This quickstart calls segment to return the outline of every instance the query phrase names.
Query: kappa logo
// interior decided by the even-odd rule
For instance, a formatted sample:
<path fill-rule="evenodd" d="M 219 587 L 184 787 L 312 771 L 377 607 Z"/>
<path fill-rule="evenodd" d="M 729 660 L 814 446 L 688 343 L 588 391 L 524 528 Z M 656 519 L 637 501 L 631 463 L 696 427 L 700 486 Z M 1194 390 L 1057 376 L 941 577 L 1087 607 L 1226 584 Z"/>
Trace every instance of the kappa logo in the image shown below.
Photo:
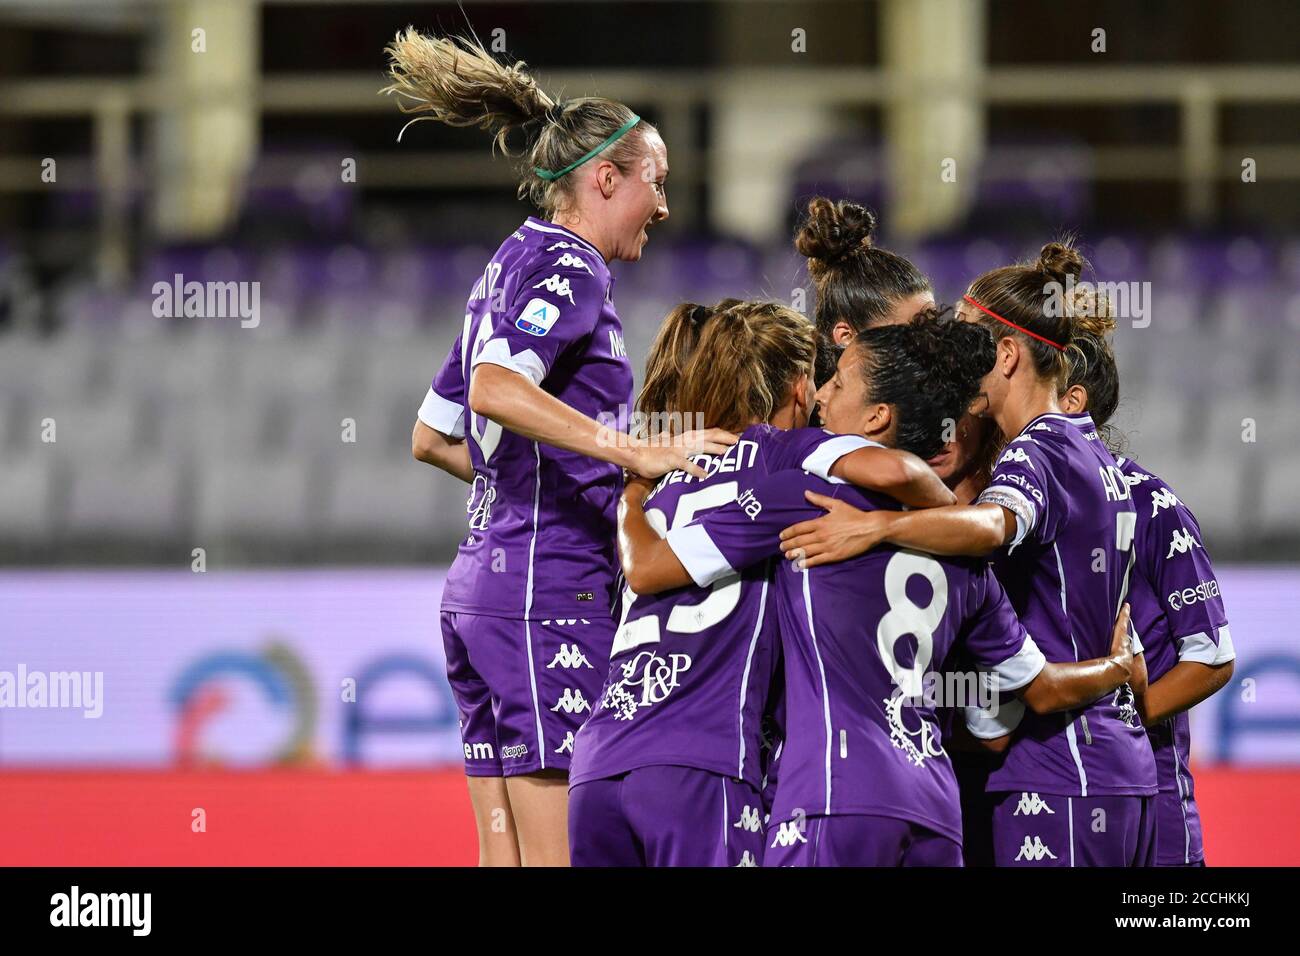
<path fill-rule="evenodd" d="M 801 821 L 795 820 L 780 823 L 770 847 L 788 847 L 797 843 L 808 843 L 802 831 Z"/>
<path fill-rule="evenodd" d="M 550 252 L 559 249 L 577 249 L 584 248 L 578 245 L 570 243 L 566 241 L 559 241 L 547 247 L 546 251 Z"/>
<path fill-rule="evenodd" d="M 1010 462 L 1023 463 L 1032 469 L 1034 468 L 1027 454 L 1023 448 L 1011 448 L 999 459 L 998 464 Z"/>
<path fill-rule="evenodd" d="M 571 253 L 564 252 L 553 265 L 558 266 L 576 268 L 586 271 L 589 274 L 593 274 L 589 265 L 585 260 L 578 256 Z"/>
<path fill-rule="evenodd" d="M 568 279 L 557 274 L 553 274 L 547 278 L 536 284 L 532 288 L 544 288 L 555 295 L 567 298 L 571 304 L 576 304 L 574 300 Z"/>
<path fill-rule="evenodd" d="M 758 865 L 756 859 L 749 850 L 745 850 L 740 860 L 736 865 L 737 868 L 742 867 L 757 867 Z"/>
<path fill-rule="evenodd" d="M 578 669 L 583 667 L 594 669 L 589 661 L 585 656 L 579 646 L 562 643 L 551 662 L 547 665 L 547 669 L 552 669 L 558 666 L 567 669 Z"/>
<path fill-rule="evenodd" d="M 756 833 L 761 831 L 762 826 L 761 815 L 757 808 L 747 805 L 742 808 L 739 819 L 731 825 L 736 828 L 749 832 Z"/>
<path fill-rule="evenodd" d="M 564 693 L 550 709 L 553 712 L 563 711 L 569 714 L 579 713 L 591 710 L 590 705 L 579 689 L 565 688 Z"/>
<path fill-rule="evenodd" d="M 1155 517 L 1161 509 L 1172 507 L 1181 504 L 1179 500 L 1170 489 L 1164 488 L 1158 490 L 1151 496 L 1152 508 L 1151 517 Z"/>
<path fill-rule="evenodd" d="M 1152 479 L 1153 476 L 1144 473 L 1136 472 L 1125 476 L 1126 483 L 1129 485 L 1134 486 L 1144 481 Z"/>
<path fill-rule="evenodd" d="M 571 730 L 566 733 L 565 739 L 561 742 L 560 746 L 556 748 L 554 752 L 558 754 L 568 753 L 572 756 L 574 745 L 574 732 Z"/>
<path fill-rule="evenodd" d="M 589 625 L 590 621 L 587 619 L 544 619 L 541 624 L 548 626 L 552 625 L 563 626 L 572 626 L 578 624 Z"/>
<path fill-rule="evenodd" d="M 1050 807 L 1040 796 L 1037 792 L 1022 792 L 1021 796 L 1013 815 L 1036 815 L 1043 811 L 1054 816 L 1054 812 Z"/>
<path fill-rule="evenodd" d="M 1176 554 L 1186 553 L 1201 547 L 1200 543 L 1195 539 L 1189 531 L 1184 528 L 1179 530 L 1175 530 L 1172 535 L 1166 559 L 1170 559 Z"/>
<path fill-rule="evenodd" d="M 520 744 L 503 747 L 501 753 L 502 759 L 515 759 L 527 756 L 528 750 L 526 744 Z"/>
<path fill-rule="evenodd" d="M 1028 860 L 1032 862 L 1036 862 L 1046 859 L 1057 859 L 1056 855 L 1051 852 L 1038 836 L 1031 837 L 1027 835 L 1014 861 Z"/>

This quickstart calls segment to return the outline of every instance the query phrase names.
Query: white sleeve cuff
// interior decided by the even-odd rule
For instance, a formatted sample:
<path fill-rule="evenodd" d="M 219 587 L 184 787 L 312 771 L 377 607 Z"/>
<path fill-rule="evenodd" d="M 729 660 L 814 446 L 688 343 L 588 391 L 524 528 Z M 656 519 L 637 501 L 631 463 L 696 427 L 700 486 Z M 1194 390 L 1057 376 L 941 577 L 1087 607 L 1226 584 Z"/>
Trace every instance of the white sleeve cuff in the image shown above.
<path fill-rule="evenodd" d="M 516 354 L 511 353 L 509 344 L 505 339 L 495 338 L 487 341 L 471 364 L 471 369 L 481 364 L 493 364 L 509 369 L 523 375 L 535 384 L 540 386 L 548 371 L 540 357 L 530 349 L 526 349 Z"/>
<path fill-rule="evenodd" d="M 998 683 L 995 689 L 999 692 L 1013 691 L 1022 688 L 1038 676 L 1045 666 L 1046 662 L 1044 655 L 1030 636 L 1026 634 L 1024 641 L 1015 655 L 1001 662 L 990 669 L 997 678 Z"/>
<path fill-rule="evenodd" d="M 1017 529 L 1015 537 L 1008 545 L 1009 550 L 1013 549 L 1021 543 L 1035 523 L 1036 513 L 1036 506 L 1025 494 L 1018 489 L 1004 485 L 995 485 L 987 488 L 976 498 L 976 503 L 993 503 L 1012 511 L 1017 517 Z"/>
<path fill-rule="evenodd" d="M 464 406 L 452 402 L 443 397 L 430 388 L 425 397 L 417 413 L 418 419 L 427 426 L 449 437 L 464 438 Z"/>
<path fill-rule="evenodd" d="M 1178 638 L 1179 645 L 1178 654 L 1179 660 L 1200 663 L 1210 666 L 1216 666 L 1235 659 L 1235 652 L 1228 626 L 1224 625 L 1219 631 L 1219 639 L 1217 645 L 1204 631 Z"/>
<path fill-rule="evenodd" d="M 703 526 L 696 523 L 669 530 L 666 539 L 670 547 L 698 586 L 707 587 L 719 579 L 736 572 L 718 549 Z"/>
<path fill-rule="evenodd" d="M 992 709 L 987 710 L 975 707 L 965 707 L 965 721 L 968 731 L 976 738 L 987 740 L 1005 736 L 1011 733 L 1018 727 L 1025 713 L 1025 705 L 1018 698 L 1004 703 L 996 703 Z"/>
<path fill-rule="evenodd" d="M 823 442 L 814 448 L 805 458 L 801 464 L 801 469 L 826 480 L 831 480 L 830 470 L 838 459 L 863 447 L 884 447 L 861 436 L 849 435 L 840 435 Z"/>
<path fill-rule="evenodd" d="M 1135 627 L 1130 622 L 1131 651 L 1134 656 L 1143 653 L 1145 648 L 1141 640 L 1140 635 Z"/>

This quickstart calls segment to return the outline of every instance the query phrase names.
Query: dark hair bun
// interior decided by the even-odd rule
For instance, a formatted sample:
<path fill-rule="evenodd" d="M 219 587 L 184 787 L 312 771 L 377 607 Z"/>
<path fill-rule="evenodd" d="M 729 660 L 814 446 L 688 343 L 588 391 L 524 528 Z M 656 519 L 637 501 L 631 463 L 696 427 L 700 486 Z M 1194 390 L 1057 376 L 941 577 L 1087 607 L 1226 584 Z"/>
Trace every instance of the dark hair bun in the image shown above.
<path fill-rule="evenodd" d="M 835 262 L 855 250 L 868 245 L 877 223 L 875 215 L 865 207 L 846 200 L 834 202 L 825 197 L 817 197 L 809 201 L 806 218 L 796 235 L 795 247 L 800 254 L 811 260 L 810 267 L 814 272 Z"/>
<path fill-rule="evenodd" d="M 1062 285 L 1066 284 L 1067 276 L 1077 280 L 1081 275 L 1087 263 L 1085 258 L 1068 239 L 1063 241 L 1050 242 L 1042 247 L 1037 264 L 1038 270 Z"/>

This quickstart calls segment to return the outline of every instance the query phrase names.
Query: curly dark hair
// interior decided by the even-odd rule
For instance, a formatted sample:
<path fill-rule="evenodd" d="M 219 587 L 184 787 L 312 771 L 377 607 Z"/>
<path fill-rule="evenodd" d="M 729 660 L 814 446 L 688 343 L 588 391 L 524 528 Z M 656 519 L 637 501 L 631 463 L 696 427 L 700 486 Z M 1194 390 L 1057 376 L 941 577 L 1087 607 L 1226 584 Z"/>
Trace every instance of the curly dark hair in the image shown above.
<path fill-rule="evenodd" d="M 895 446 L 927 459 L 938 453 L 945 443 L 945 431 L 964 414 L 978 394 L 983 377 L 995 366 L 995 346 L 992 336 L 983 327 L 946 316 L 946 309 L 925 309 L 906 324 L 870 328 L 859 333 L 854 343 L 865 350 L 862 370 L 868 385 L 867 402 L 891 404 L 896 418 Z"/>

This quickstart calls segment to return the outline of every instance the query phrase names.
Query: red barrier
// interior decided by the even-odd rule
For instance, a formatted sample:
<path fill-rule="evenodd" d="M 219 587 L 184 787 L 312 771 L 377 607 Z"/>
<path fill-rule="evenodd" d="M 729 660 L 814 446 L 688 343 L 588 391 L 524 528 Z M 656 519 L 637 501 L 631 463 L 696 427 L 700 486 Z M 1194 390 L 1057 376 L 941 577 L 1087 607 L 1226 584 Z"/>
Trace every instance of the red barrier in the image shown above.
<path fill-rule="evenodd" d="M 0 773 L 0 865 L 210 865 L 474 865 L 477 845 L 464 779 L 456 769 L 432 772 L 226 771 L 171 772 L 93 771 L 29 771 Z M 1196 786 L 1205 826 L 1208 859 L 1214 865 L 1300 865 L 1300 769 L 1197 768 Z M 206 832 L 193 832 L 197 809 L 202 809 Z"/>

